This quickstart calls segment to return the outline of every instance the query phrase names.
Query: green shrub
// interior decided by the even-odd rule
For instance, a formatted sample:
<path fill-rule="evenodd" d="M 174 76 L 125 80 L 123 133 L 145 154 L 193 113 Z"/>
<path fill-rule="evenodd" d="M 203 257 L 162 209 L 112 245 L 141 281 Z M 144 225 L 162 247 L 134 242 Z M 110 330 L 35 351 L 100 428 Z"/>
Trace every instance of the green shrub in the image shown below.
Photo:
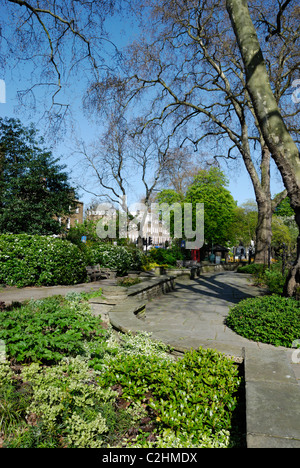
<path fill-rule="evenodd" d="M 0 235 L 0 283 L 21 287 L 35 285 L 67 285 L 85 282 L 87 278 L 85 266 L 85 259 L 78 247 L 65 240 L 48 236 L 29 235 L 25 234 L 13 235 Z"/>
<path fill-rule="evenodd" d="M 252 263 L 254 264 L 251 264 L 243 266 L 239 266 L 237 270 L 237 272 L 241 273 L 250 274 L 256 275 L 261 274 L 265 271 L 266 267 L 266 266 L 262 264 L 258 264 Z"/>
<path fill-rule="evenodd" d="M 182 254 L 178 248 L 164 249 L 158 248 L 160 249 L 151 249 L 149 255 L 150 259 L 154 262 L 158 264 L 166 264 L 171 266 L 175 266 L 177 260 L 182 260 L 183 258 Z"/>
<path fill-rule="evenodd" d="M 87 262 L 91 265 L 99 264 L 103 267 L 114 269 L 116 269 L 118 273 L 122 275 L 131 270 L 139 270 L 141 269 L 143 253 L 139 249 L 121 246 L 113 245 L 105 243 L 101 244 L 95 244 L 89 247 L 86 252 L 87 258 Z"/>
<path fill-rule="evenodd" d="M 237 366 L 223 355 L 212 350 L 205 350 L 201 349 L 186 353 L 183 358 L 177 361 L 166 360 L 155 356 L 147 356 L 139 354 L 127 355 L 126 359 L 114 358 L 100 377 L 100 383 L 105 386 L 122 385 L 122 397 L 142 403 L 146 395 L 151 395 L 149 406 L 155 412 L 158 432 L 167 430 L 169 434 L 181 439 L 182 444 L 189 434 L 189 443 L 201 445 L 201 441 L 206 437 L 217 440 L 220 434 L 230 430 L 233 411 L 237 405 L 236 393 L 240 384 Z"/>
<path fill-rule="evenodd" d="M 84 355 L 90 342 L 93 342 L 93 353 L 100 358 L 105 352 L 105 341 L 107 334 L 99 319 L 91 315 L 87 302 L 81 302 L 78 298 L 64 299 L 59 296 L 30 302 L 25 306 L 11 310 L 0 310 L 0 340 L 5 341 L 6 351 L 9 358 L 14 359 L 18 362 L 39 362 L 51 364 L 59 361 L 65 356 L 71 356 Z"/>
<path fill-rule="evenodd" d="M 281 271 L 273 268 L 273 269 L 268 270 L 270 269 L 265 270 L 262 280 L 262 281 L 268 288 L 270 292 L 269 293 L 282 295 L 283 293 L 285 282 L 286 282 L 287 274 L 283 275 Z"/>
<path fill-rule="evenodd" d="M 293 341 L 300 338 L 300 302 L 293 298 L 287 298 L 276 295 L 271 295 L 243 300 L 231 309 L 225 323 L 234 331 L 238 334 L 250 340 L 271 344 L 277 346 L 291 347 Z"/>
<path fill-rule="evenodd" d="M 283 294 L 283 290 L 286 279 L 288 273 L 282 275 L 282 267 L 281 263 L 276 263 L 278 264 L 273 264 L 269 269 L 266 265 L 260 264 L 254 264 L 238 267 L 238 272 L 251 274 L 253 279 L 254 284 L 258 286 L 267 287 L 270 293 L 275 294 Z"/>

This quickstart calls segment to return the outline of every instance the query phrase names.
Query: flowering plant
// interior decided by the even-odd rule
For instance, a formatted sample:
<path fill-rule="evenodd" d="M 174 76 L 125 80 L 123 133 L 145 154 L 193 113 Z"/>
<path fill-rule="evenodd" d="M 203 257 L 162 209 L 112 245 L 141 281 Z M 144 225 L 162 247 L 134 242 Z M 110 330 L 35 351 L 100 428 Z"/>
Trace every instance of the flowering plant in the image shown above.
<path fill-rule="evenodd" d="M 22 234 L 5 234 L 0 236 L 0 283 L 21 287 L 33 285 L 45 285 L 74 284 L 86 281 L 86 273 L 84 256 L 78 247 L 68 241 L 62 239 L 49 236 L 45 236 Z"/>

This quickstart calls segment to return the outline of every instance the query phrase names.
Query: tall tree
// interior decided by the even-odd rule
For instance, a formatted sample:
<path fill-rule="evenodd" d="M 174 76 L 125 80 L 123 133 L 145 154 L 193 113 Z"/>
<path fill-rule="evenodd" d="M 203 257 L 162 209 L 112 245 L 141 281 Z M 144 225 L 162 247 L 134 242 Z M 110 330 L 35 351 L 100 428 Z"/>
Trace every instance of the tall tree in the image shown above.
<path fill-rule="evenodd" d="M 56 234 L 62 232 L 64 225 L 59 223 L 58 217 L 69 216 L 75 206 L 75 192 L 68 179 L 68 175 L 64 171 L 65 167 L 58 164 L 59 160 L 53 158 L 52 153 L 45 149 L 43 140 L 39 138 L 34 127 L 24 127 L 19 120 L 0 118 L 0 151 L 1 157 L 0 180 L 0 232 L 5 233 Z"/>
<path fill-rule="evenodd" d="M 194 0 L 187 2 L 180 0 L 163 1 L 147 0 L 139 3 L 139 9 L 135 3 L 137 14 L 141 13 L 141 18 L 147 33 L 133 43 L 127 51 L 128 63 L 123 76 L 125 80 L 109 78 L 106 85 L 124 89 L 124 80 L 128 87 L 129 101 L 134 96 L 149 97 L 152 103 L 146 121 L 166 126 L 172 134 L 183 128 L 186 133 L 185 141 L 191 141 L 198 148 L 206 140 L 212 148 L 216 147 L 215 154 L 231 160 L 242 159 L 252 182 L 258 206 L 258 217 L 256 255 L 256 262 L 265 262 L 271 241 L 271 228 L 272 214 L 277 204 L 287 195 L 285 191 L 272 201 L 270 185 L 270 151 L 259 126 L 245 82 L 242 65 L 238 58 L 238 51 L 223 0 Z M 281 100 L 287 82 L 277 80 L 277 99 Z M 288 80 L 292 77 L 293 67 L 287 71 Z M 277 59 L 270 50 L 270 60 Z M 278 47 L 281 56 L 287 52 Z"/>
<path fill-rule="evenodd" d="M 234 215 L 236 204 L 231 194 L 227 188 L 228 181 L 224 173 L 214 166 L 209 170 L 200 170 L 194 179 L 193 184 L 188 188 L 184 202 L 189 202 L 193 204 L 200 203 L 204 203 L 204 237 L 207 244 L 215 243 L 226 244 L 230 241 L 231 225 L 234 219 Z"/>
<path fill-rule="evenodd" d="M 300 161 L 299 150 L 288 129 L 277 102 L 271 84 L 266 64 L 257 33 L 250 14 L 247 0 L 226 0 L 227 8 L 237 40 L 242 59 L 244 64 L 246 77 L 246 84 L 261 131 L 268 147 L 281 174 L 290 199 L 291 206 L 295 213 L 295 219 L 299 229 L 297 258 L 288 278 L 285 288 L 285 293 L 290 296 L 295 294 L 300 285 Z M 283 3 L 281 1 L 278 16 L 277 27 L 269 30 L 275 36 L 280 36 L 284 15 Z M 289 5 L 294 8 L 295 16 L 300 13 L 298 5 L 291 0 L 284 3 L 286 9 Z"/>
<path fill-rule="evenodd" d="M 18 89 L 18 96 L 20 104 L 39 112 L 44 109 L 53 130 L 52 135 L 56 135 L 69 112 L 70 106 L 78 89 L 83 89 L 93 77 L 99 76 L 114 62 L 110 60 L 117 52 L 104 27 L 105 20 L 118 8 L 118 3 L 113 0 L 94 0 L 90 2 L 83 0 L 70 1 L 60 0 L 2 0 L 0 7 L 0 69 L 12 72 L 12 79 L 19 80 Z M 71 84 L 72 95 L 66 95 Z"/>
<path fill-rule="evenodd" d="M 236 204 L 231 194 L 227 188 L 228 181 L 224 173 L 218 167 L 212 167 L 209 169 L 201 169 L 194 176 L 192 183 L 188 186 L 185 194 L 168 189 L 159 193 L 157 197 L 159 204 L 166 204 L 171 206 L 176 210 L 181 204 L 188 203 L 192 204 L 193 208 L 192 220 L 194 232 L 196 228 L 196 204 L 204 204 L 204 240 L 206 244 L 210 245 L 214 243 L 226 244 L 233 239 L 231 225 L 235 217 Z M 172 211 L 170 214 L 171 236 L 174 232 L 174 221 L 175 215 Z M 184 210 L 180 209 L 177 214 L 181 212 L 182 220 L 182 226 L 184 229 Z"/>

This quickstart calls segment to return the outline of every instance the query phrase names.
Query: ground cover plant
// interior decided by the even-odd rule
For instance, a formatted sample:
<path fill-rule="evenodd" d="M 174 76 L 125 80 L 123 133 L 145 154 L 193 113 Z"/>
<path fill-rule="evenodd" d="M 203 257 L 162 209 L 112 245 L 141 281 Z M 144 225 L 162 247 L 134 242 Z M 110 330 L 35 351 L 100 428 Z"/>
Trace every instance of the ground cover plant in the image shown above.
<path fill-rule="evenodd" d="M 118 285 L 121 286 L 125 287 L 129 287 L 133 285 L 141 283 L 142 281 L 140 278 L 136 277 L 126 277 L 118 280 Z"/>
<path fill-rule="evenodd" d="M 56 297 L 38 301 L 30 301 L 22 307 L 9 309 L 3 306 L 0 312 L 0 339 L 5 343 L 6 361 L 0 361 L 0 439 L 3 447 L 29 448 L 84 447 L 225 447 L 242 444 L 241 439 L 233 439 L 237 431 L 234 415 L 238 405 L 241 380 L 237 364 L 223 355 L 214 351 L 201 349 L 189 352 L 181 359 L 175 359 L 170 353 L 170 347 L 154 340 L 146 333 L 119 335 L 103 324 L 90 313 L 87 295 L 72 293 L 65 298 Z"/>
<path fill-rule="evenodd" d="M 283 274 L 282 269 L 282 262 L 278 262 L 270 266 L 270 268 L 263 264 L 252 264 L 238 267 L 238 272 L 240 273 L 251 274 L 254 285 L 268 288 L 269 292 L 273 294 L 283 294 L 284 287 L 288 273 L 287 268 Z"/>
<path fill-rule="evenodd" d="M 271 344 L 277 346 L 291 347 L 293 342 L 299 339 L 300 333 L 300 302 L 293 298 L 288 298 L 273 294 L 260 297 L 247 299 L 240 302 L 231 309 L 225 323 L 233 330 L 240 335 L 251 340 Z"/>
<path fill-rule="evenodd" d="M 107 333 L 97 318 L 92 316 L 87 301 L 78 300 L 79 295 L 71 293 L 66 299 L 56 296 L 43 300 L 32 300 L 23 306 L 12 310 L 6 309 L 0 311 L 1 324 L 0 329 L 0 340 L 4 341 L 9 356 L 17 362 L 38 362 L 46 364 L 58 363 L 65 355 L 74 357 L 85 354 L 85 348 L 91 341 L 94 348 L 104 346 Z"/>

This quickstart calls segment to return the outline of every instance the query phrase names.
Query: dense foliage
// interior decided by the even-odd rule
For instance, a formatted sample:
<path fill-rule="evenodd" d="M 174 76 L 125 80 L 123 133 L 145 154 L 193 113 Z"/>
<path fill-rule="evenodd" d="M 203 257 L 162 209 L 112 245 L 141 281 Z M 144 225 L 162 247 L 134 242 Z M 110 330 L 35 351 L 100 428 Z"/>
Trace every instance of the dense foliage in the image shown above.
<path fill-rule="evenodd" d="M 273 294 L 275 295 L 247 299 L 242 301 L 232 308 L 226 320 L 227 325 L 240 335 L 251 340 L 271 344 L 277 346 L 291 347 L 293 341 L 299 339 L 300 333 L 300 302 L 293 298 L 286 298 Z"/>
<path fill-rule="evenodd" d="M 88 264 L 92 265 L 99 264 L 104 267 L 117 270 L 118 274 L 123 274 L 130 270 L 140 270 L 142 262 L 143 253 L 139 249 L 105 243 L 94 243 L 85 250 L 86 257 Z"/>
<path fill-rule="evenodd" d="M 183 255 L 178 247 L 174 247 L 169 249 L 151 249 L 149 253 L 149 260 L 158 264 L 163 264 L 171 266 L 176 266 L 176 264 L 177 260 L 181 260 L 183 259 Z"/>
<path fill-rule="evenodd" d="M 35 285 L 57 285 L 62 284 L 66 285 L 80 283 L 86 281 L 85 259 L 78 247 L 65 240 L 48 236 L 21 234 L 16 235 L 4 234 L 0 236 L 0 283 L 10 285 L 15 285 L 21 287 Z"/>
<path fill-rule="evenodd" d="M 295 215 L 295 214 L 292 208 L 291 209 L 290 201 L 289 197 L 287 197 L 276 207 L 275 212 L 275 216 L 286 217 L 294 217 Z"/>
<path fill-rule="evenodd" d="M 233 239 L 231 225 L 234 219 L 235 214 L 236 204 L 231 194 L 227 189 L 228 182 L 223 172 L 215 166 L 207 170 L 199 170 L 195 175 L 191 184 L 184 195 L 178 194 L 173 190 L 165 190 L 161 191 L 157 198 L 158 203 L 172 205 L 178 203 L 179 210 L 176 216 L 172 210 L 170 214 L 170 229 L 172 237 L 184 237 L 184 227 L 182 236 L 174 236 L 174 217 L 184 213 L 182 208 L 184 203 L 191 203 L 193 207 L 193 214 L 192 225 L 194 232 L 196 228 L 196 204 L 204 204 L 204 236 L 207 243 L 224 243 L 231 239 Z M 184 216 L 181 224 L 184 226 Z"/>
<path fill-rule="evenodd" d="M 267 287 L 270 293 L 282 295 L 288 272 L 287 268 L 283 274 L 282 269 L 282 265 L 279 261 L 278 263 L 271 265 L 269 269 L 266 265 L 260 264 L 252 264 L 238 267 L 238 272 L 241 273 L 252 274 L 253 283 L 258 286 Z"/>
<path fill-rule="evenodd" d="M 224 430 L 230 430 L 232 413 L 237 404 L 234 395 L 237 390 L 237 370 L 231 361 L 211 350 L 206 351 L 201 349 L 188 353 L 180 360 L 176 362 L 164 359 L 159 359 L 155 356 L 127 356 L 126 360 L 122 362 L 118 359 L 114 359 L 107 371 L 102 374 L 101 381 L 104 385 L 121 385 L 124 398 L 133 399 L 143 403 L 146 394 L 149 401 L 149 406 L 157 416 L 158 427 L 162 428 L 165 434 L 171 433 L 195 446 L 203 436 L 214 438 Z"/>
<path fill-rule="evenodd" d="M 237 403 L 237 393 L 241 382 L 237 365 L 225 356 L 214 351 L 201 349 L 186 353 L 183 359 L 175 360 L 169 353 L 169 348 L 162 343 L 154 341 L 146 333 L 122 335 L 116 334 L 110 327 L 104 329 L 98 319 L 91 315 L 87 301 L 88 297 L 73 292 L 64 299 L 60 297 L 28 302 L 24 307 L 1 311 L 0 334 L 6 345 L 6 361 L 0 361 L 0 423 L 4 447 L 31 448 L 81 447 L 86 448 L 109 447 L 229 447 L 236 428 L 233 422 L 233 416 Z"/>
<path fill-rule="evenodd" d="M 211 242 L 223 244 L 230 240 L 231 230 L 231 225 L 234 219 L 236 204 L 231 194 L 226 187 L 228 182 L 224 174 L 217 167 L 213 167 L 208 171 L 204 170 L 200 170 L 196 176 L 193 183 L 188 189 L 186 195 L 185 202 L 190 202 L 194 204 L 199 203 L 204 203 L 204 235 L 206 242 L 211 243 Z"/>
<path fill-rule="evenodd" d="M 57 296 L 44 300 L 29 301 L 28 305 L 11 310 L 1 310 L 0 315 L 1 319 L 0 334 L 0 339 L 4 341 L 9 356 L 17 362 L 37 362 L 47 364 L 60 361 L 65 355 L 72 357 L 85 354 L 85 344 L 92 341 L 95 348 L 99 342 L 103 344 L 103 337 L 107 337 L 106 333 L 98 319 L 91 315 L 89 307 L 78 301 L 75 293 L 73 300 L 71 293 L 67 299 Z"/>
<path fill-rule="evenodd" d="M 58 221 L 58 217 L 70 216 L 70 207 L 74 209 L 74 191 L 68 180 L 68 175 L 64 172 L 65 166 L 59 165 L 59 160 L 53 158 L 51 152 L 45 149 L 43 140 L 39 138 L 37 132 L 33 126 L 23 127 L 20 121 L 15 119 L 6 119 L 0 118 L 0 232 L 5 233 L 52 234 L 59 234 L 63 227 Z"/>

